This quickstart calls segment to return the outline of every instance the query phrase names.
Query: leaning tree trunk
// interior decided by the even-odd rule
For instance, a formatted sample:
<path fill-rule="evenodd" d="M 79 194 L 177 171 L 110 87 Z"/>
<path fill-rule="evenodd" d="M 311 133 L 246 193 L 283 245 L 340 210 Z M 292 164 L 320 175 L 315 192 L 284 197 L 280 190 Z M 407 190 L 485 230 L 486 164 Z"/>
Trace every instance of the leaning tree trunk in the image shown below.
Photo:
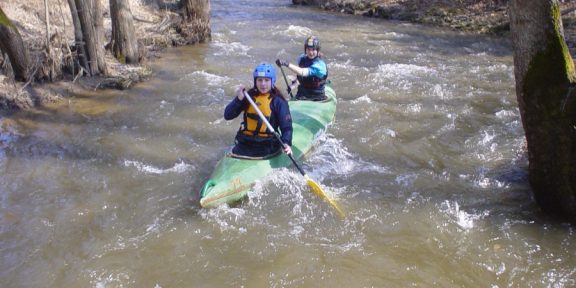
<path fill-rule="evenodd" d="M 128 0 L 110 0 L 110 8 L 112 24 L 112 50 L 116 58 L 123 63 L 138 63 L 139 59 L 139 55 L 138 44 L 133 23 L 133 19 Z"/>
<path fill-rule="evenodd" d="M 71 4 L 70 7 L 74 18 L 74 13 L 77 13 L 83 41 L 80 45 L 83 45 L 86 53 L 86 61 L 88 66 L 84 68 L 88 71 L 89 75 L 107 74 L 107 68 L 104 60 L 103 35 L 102 15 L 99 0 L 74 0 L 74 5 L 76 9 L 74 10 Z M 80 33 L 76 32 L 76 36 Z"/>
<path fill-rule="evenodd" d="M 576 220 L 576 92 L 574 88 L 576 77 L 573 61 L 567 48 L 564 38 L 559 5 L 557 0 L 510 0 L 509 7 L 513 43 L 516 86 L 516 92 L 528 147 L 529 169 L 529 179 L 537 202 L 545 211 Z"/>
<path fill-rule="evenodd" d="M 0 7 L 0 50 L 7 54 L 16 80 L 26 82 L 29 78 L 28 72 L 29 64 L 29 58 L 27 49 L 26 49 L 16 26 L 14 26 L 4 13 Z"/>
<path fill-rule="evenodd" d="M 184 14 L 185 22 L 181 34 L 187 39 L 188 43 L 204 42 L 211 39 L 210 14 L 210 0 L 183 0 L 182 3 L 184 7 Z"/>

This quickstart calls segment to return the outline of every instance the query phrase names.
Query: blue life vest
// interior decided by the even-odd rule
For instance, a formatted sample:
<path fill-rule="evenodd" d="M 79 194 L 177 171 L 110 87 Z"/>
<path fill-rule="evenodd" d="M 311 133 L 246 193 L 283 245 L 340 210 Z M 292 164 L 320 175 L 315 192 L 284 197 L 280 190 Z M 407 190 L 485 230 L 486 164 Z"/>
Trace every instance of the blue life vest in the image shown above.
<path fill-rule="evenodd" d="M 296 97 L 296 99 L 301 100 L 305 100 L 322 101 L 327 98 L 324 92 L 325 84 L 328 76 L 328 72 L 326 69 L 326 74 L 324 77 L 320 78 L 314 75 L 307 76 L 305 77 L 301 76 L 297 76 L 297 78 L 300 83 Z M 320 61 L 322 60 L 318 57 L 311 59 L 307 57 L 301 57 L 298 65 L 302 68 L 308 68 L 312 66 L 316 61 Z"/>

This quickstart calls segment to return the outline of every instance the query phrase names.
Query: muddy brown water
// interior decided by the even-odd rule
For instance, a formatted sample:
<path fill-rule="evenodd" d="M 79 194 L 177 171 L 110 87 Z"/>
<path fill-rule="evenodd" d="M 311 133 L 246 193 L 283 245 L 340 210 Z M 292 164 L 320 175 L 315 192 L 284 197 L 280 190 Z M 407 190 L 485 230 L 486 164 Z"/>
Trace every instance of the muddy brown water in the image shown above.
<path fill-rule="evenodd" d="M 290 5 L 291 1 L 219 1 L 212 1 L 213 42 L 168 50 L 154 65 L 155 77 L 127 91 L 99 91 L 75 95 L 64 102 L 35 111 L 3 116 L 0 137 L 0 282 L 2 287 L 470 287 L 572 287 L 576 285 L 574 226 L 555 222 L 542 215 L 534 203 L 527 182 L 524 137 L 514 91 L 513 62 L 510 44 L 505 40 L 434 29 L 411 24 L 339 15 Z M 319 35 L 339 101 L 336 120 L 302 163 L 309 176 L 337 195 L 348 216 L 340 221 L 328 205 L 312 194 L 294 168 L 280 169 L 258 183 L 245 202 L 213 209 L 198 209 L 197 193 L 232 140 L 240 121 L 223 121 L 223 108 L 232 98 L 235 84 L 251 84 L 251 71 L 256 64 L 282 58 L 294 61 L 309 33 Z"/>

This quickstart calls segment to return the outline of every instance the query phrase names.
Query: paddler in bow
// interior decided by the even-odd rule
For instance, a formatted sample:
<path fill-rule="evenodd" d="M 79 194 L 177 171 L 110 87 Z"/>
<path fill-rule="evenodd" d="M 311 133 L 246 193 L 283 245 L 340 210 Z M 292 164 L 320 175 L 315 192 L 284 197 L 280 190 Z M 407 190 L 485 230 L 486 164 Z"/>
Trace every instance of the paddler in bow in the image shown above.
<path fill-rule="evenodd" d="M 275 131 L 280 131 L 282 143 L 279 142 L 262 121 L 256 111 L 247 100 L 244 95 L 245 87 L 241 84 L 237 87 L 236 96 L 225 108 L 224 117 L 227 120 L 231 120 L 237 117 L 243 112 L 243 121 L 235 139 L 235 145 L 232 150 L 232 156 L 235 157 L 249 159 L 265 159 L 277 155 L 283 151 L 288 154 L 292 153 L 291 147 L 292 139 L 292 120 L 288 103 L 280 91 L 275 87 L 276 75 L 275 68 L 270 64 L 264 63 L 259 65 L 254 69 L 253 76 L 254 81 L 253 88 L 247 91 L 268 121 L 273 127 Z"/>

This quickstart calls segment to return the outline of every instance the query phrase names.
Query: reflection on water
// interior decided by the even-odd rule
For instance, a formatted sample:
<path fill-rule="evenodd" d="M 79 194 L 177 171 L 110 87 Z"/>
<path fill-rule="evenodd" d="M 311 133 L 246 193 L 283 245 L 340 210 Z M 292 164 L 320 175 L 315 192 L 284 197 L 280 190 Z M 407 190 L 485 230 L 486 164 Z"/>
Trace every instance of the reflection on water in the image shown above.
<path fill-rule="evenodd" d="M 505 40 L 449 32 L 408 24 L 334 14 L 290 5 L 291 1 L 219 1 L 213 1 L 213 42 L 169 50 L 154 65 L 154 78 L 128 91 L 103 91 L 80 93 L 63 102 L 31 112 L 18 113 L 0 119 L 0 250 L 0 278 L 3 287 L 401 287 L 411 286 L 464 287 L 575 287 L 574 227 L 546 219 L 533 203 L 527 182 L 523 132 L 515 98 L 511 49 Z M 240 121 L 223 121 L 223 111 L 238 84 L 252 85 L 251 70 L 257 63 L 283 58 L 294 62 L 308 34 L 319 35 L 339 101 L 336 119 L 301 165 L 310 176 L 338 197 L 348 216 L 341 221 L 327 204 L 311 193 L 299 173 L 292 168 L 280 169 L 260 180 L 247 199 L 238 204 L 211 209 L 199 209 L 197 193 L 233 140 Z"/>

